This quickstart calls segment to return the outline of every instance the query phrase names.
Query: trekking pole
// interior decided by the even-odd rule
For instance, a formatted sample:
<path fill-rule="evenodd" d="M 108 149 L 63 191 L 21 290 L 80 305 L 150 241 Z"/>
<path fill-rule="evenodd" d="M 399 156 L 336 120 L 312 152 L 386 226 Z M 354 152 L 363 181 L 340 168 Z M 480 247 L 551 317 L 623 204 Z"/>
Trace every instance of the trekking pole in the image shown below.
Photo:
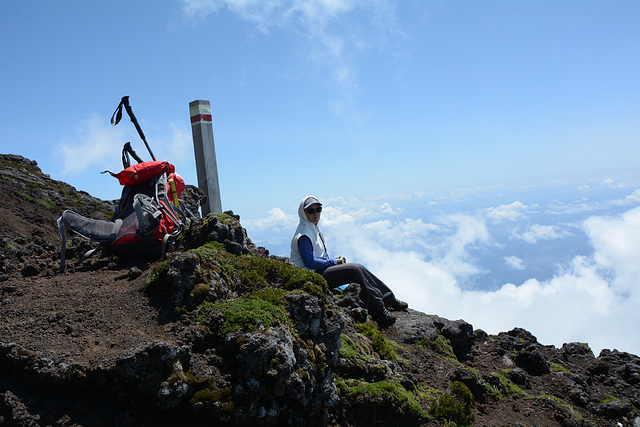
<path fill-rule="evenodd" d="M 120 103 L 114 112 L 111 119 L 111 124 L 114 126 L 118 124 L 122 116 L 122 107 L 124 107 L 144 143 L 152 158 L 155 162 L 156 159 L 148 143 L 135 115 L 132 110 L 129 103 L 129 96 L 125 96 L 121 99 Z"/>

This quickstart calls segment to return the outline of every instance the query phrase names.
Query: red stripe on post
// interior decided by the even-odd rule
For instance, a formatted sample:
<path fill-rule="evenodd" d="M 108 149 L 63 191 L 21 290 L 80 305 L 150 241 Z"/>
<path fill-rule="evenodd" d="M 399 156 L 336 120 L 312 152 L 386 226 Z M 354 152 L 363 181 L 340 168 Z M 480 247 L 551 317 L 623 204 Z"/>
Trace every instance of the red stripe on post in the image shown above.
<path fill-rule="evenodd" d="M 192 124 L 200 121 L 211 122 L 212 122 L 212 115 L 210 114 L 199 114 L 197 115 L 191 116 L 191 122 Z"/>

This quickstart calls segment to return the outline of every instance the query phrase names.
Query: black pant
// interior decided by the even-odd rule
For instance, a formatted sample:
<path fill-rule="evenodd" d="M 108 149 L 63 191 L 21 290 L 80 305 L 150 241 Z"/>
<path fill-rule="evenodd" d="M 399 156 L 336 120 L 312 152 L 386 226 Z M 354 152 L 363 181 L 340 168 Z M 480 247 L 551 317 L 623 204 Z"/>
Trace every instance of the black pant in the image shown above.
<path fill-rule="evenodd" d="M 374 275 L 363 265 L 356 263 L 348 263 L 332 266 L 318 272 L 324 277 L 330 287 L 333 288 L 346 284 L 357 283 L 361 286 L 360 297 L 370 311 L 376 313 L 382 310 L 385 305 L 385 301 L 389 301 L 393 299 L 394 295 L 390 288 Z"/>

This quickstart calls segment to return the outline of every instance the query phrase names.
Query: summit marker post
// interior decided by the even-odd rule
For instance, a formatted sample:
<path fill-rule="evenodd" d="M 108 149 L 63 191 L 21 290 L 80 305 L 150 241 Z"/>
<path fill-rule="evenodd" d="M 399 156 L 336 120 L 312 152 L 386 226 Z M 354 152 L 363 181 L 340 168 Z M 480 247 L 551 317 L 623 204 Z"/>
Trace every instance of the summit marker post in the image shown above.
<path fill-rule="evenodd" d="M 210 101 L 206 100 L 196 100 L 189 103 L 190 115 L 197 172 L 198 186 L 205 194 L 207 198 L 206 202 L 201 206 L 203 217 L 210 213 L 222 213 L 222 209 L 214 141 Z"/>

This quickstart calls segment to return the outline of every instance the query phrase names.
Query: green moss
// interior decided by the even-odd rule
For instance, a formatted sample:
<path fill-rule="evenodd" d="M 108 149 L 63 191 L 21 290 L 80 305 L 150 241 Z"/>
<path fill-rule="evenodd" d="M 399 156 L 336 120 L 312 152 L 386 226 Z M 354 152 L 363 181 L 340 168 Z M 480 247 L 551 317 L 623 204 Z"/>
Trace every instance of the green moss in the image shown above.
<path fill-rule="evenodd" d="M 341 345 L 339 351 L 339 356 L 346 359 L 348 363 L 357 366 L 364 367 L 366 364 L 375 362 L 381 359 L 381 356 L 374 350 L 371 338 L 357 332 L 352 335 L 341 334 Z"/>
<path fill-rule="evenodd" d="M 216 217 L 217 217 L 220 222 L 227 225 L 232 226 L 240 226 L 237 224 L 239 224 L 238 220 L 230 215 L 224 213 L 220 213 L 218 214 L 211 214 Z"/>
<path fill-rule="evenodd" d="M 309 293 L 320 296 L 324 296 L 328 288 L 326 281 L 319 274 L 288 264 L 265 258 L 254 256 L 250 254 L 240 256 L 231 254 L 225 250 L 223 245 L 217 242 L 207 242 L 206 244 L 189 252 L 197 253 L 202 263 L 208 268 L 219 273 L 230 283 L 235 283 L 238 291 L 243 292 L 251 292 L 269 286 L 281 287 L 287 290 L 302 289 Z"/>
<path fill-rule="evenodd" d="M 554 362 L 552 362 L 551 365 L 551 370 L 554 372 L 560 372 L 567 373 L 571 373 L 569 369 L 560 363 Z"/>
<path fill-rule="evenodd" d="M 370 383 L 359 380 L 351 379 L 336 381 L 336 385 L 339 395 L 353 402 L 357 401 L 359 402 L 368 401 L 376 405 L 376 407 L 384 407 L 400 415 L 421 418 L 425 418 L 429 415 L 422 409 L 421 403 L 417 397 L 399 384 L 388 382 L 382 382 Z"/>
<path fill-rule="evenodd" d="M 303 290 L 308 293 L 317 296 L 323 299 L 326 295 L 326 290 L 327 288 L 326 283 L 315 283 L 307 280 L 303 286 Z"/>
<path fill-rule="evenodd" d="M 467 386 L 460 382 L 456 381 L 451 385 L 448 393 L 442 394 L 434 404 L 430 407 L 429 412 L 435 419 L 449 424 L 453 423 L 457 426 L 471 426 L 475 418 L 472 409 L 473 397 Z"/>
<path fill-rule="evenodd" d="M 412 392 L 420 402 L 427 402 L 430 406 L 435 402 L 440 394 L 440 391 L 432 387 L 425 384 L 418 384 Z"/>
<path fill-rule="evenodd" d="M 457 361 L 453 348 L 450 342 L 447 338 L 440 334 L 433 340 L 428 340 L 424 338 L 418 342 L 418 346 L 430 349 L 443 356 L 446 358 L 452 358 Z"/>
<path fill-rule="evenodd" d="M 205 283 L 197 283 L 192 290 L 191 293 L 195 301 L 201 302 L 205 300 L 209 293 L 210 288 L 208 287 L 210 286 Z"/>
<path fill-rule="evenodd" d="M 500 400 L 504 400 L 504 395 L 510 396 L 513 395 L 526 395 L 523 389 L 514 383 L 505 376 L 511 370 L 504 370 L 500 373 L 492 373 L 491 376 L 499 379 L 499 385 L 495 386 L 489 383 L 486 383 L 485 386 L 496 398 Z"/>
<path fill-rule="evenodd" d="M 612 395 L 605 394 L 606 398 L 600 402 L 603 403 L 609 403 L 615 401 L 620 401 L 622 400 L 617 397 Z"/>
<path fill-rule="evenodd" d="M 309 379 L 310 375 L 308 371 L 302 369 L 298 369 L 295 371 L 297 376 L 301 378 L 303 381 L 307 381 Z"/>
<path fill-rule="evenodd" d="M 339 356 L 349 360 L 355 359 L 359 352 L 354 341 L 349 337 L 341 333 L 341 345 L 339 351 Z"/>
<path fill-rule="evenodd" d="M 30 202 L 36 202 L 41 204 L 48 209 L 54 209 L 56 205 L 51 202 L 51 196 L 46 196 L 46 198 L 50 200 L 44 200 L 36 199 L 23 191 L 14 188 L 13 190 L 14 194 L 25 199 Z M 30 184 L 26 184 L 26 188 L 31 189 L 38 191 L 45 190 L 49 187 L 42 186 L 38 186 Z"/>
<path fill-rule="evenodd" d="M 55 208 L 55 205 L 46 201 L 42 200 L 39 200 L 37 201 L 48 209 L 52 209 Z"/>
<path fill-rule="evenodd" d="M 562 408 L 566 410 L 576 421 L 581 422 L 584 418 L 582 414 L 574 407 L 570 404 L 563 400 L 555 396 L 551 395 L 537 395 L 533 396 L 530 396 L 526 399 L 542 399 L 547 400 L 553 402 L 556 407 Z"/>
<path fill-rule="evenodd" d="M 170 265 L 170 260 L 168 259 L 156 264 L 151 270 L 145 283 L 144 290 L 148 290 L 158 283 L 159 279 L 165 275 L 166 275 Z"/>
<path fill-rule="evenodd" d="M 276 287 L 288 290 L 301 289 L 308 293 L 321 297 L 325 297 L 327 293 L 327 283 L 319 274 L 288 264 L 269 259 L 250 255 L 234 255 L 226 251 L 223 244 L 216 242 L 207 242 L 206 244 L 188 252 L 196 254 L 199 258 L 201 266 L 197 282 L 208 282 L 207 274 L 217 273 L 231 289 L 239 293 L 248 293 L 270 287 Z M 147 289 L 154 285 L 165 275 L 169 268 L 170 260 L 166 260 L 154 267 L 146 283 Z"/>
<path fill-rule="evenodd" d="M 32 197 L 28 195 L 24 192 L 20 190 L 14 189 L 14 194 L 23 198 L 30 202 L 34 200 L 33 197 Z"/>
<path fill-rule="evenodd" d="M 252 296 L 254 298 L 263 300 L 277 306 L 282 306 L 284 303 L 284 296 L 287 292 L 283 289 L 271 288 L 267 288 L 253 293 Z"/>
<path fill-rule="evenodd" d="M 196 391 L 190 401 L 191 404 L 202 402 L 229 402 L 232 396 L 232 391 L 230 388 L 218 389 L 213 389 L 210 385 L 197 391 Z"/>
<path fill-rule="evenodd" d="M 589 343 L 580 343 L 584 348 L 590 352 L 590 354 L 593 354 L 593 352 L 589 345 L 587 344 Z"/>
<path fill-rule="evenodd" d="M 360 333 L 370 338 L 374 351 L 383 359 L 397 362 L 400 358 L 394 348 L 401 348 L 398 344 L 386 338 L 384 334 L 382 334 L 375 323 L 371 321 L 357 324 L 356 327 Z"/>
<path fill-rule="evenodd" d="M 265 328 L 285 325 L 290 326 L 291 322 L 283 302 L 281 293 L 277 290 L 257 292 L 246 297 L 242 297 L 229 301 L 204 302 L 198 309 L 196 320 L 214 335 L 225 336 L 237 330 L 254 331 L 260 324 Z M 222 322 L 214 325 L 210 324 L 211 314 L 222 316 Z"/>

